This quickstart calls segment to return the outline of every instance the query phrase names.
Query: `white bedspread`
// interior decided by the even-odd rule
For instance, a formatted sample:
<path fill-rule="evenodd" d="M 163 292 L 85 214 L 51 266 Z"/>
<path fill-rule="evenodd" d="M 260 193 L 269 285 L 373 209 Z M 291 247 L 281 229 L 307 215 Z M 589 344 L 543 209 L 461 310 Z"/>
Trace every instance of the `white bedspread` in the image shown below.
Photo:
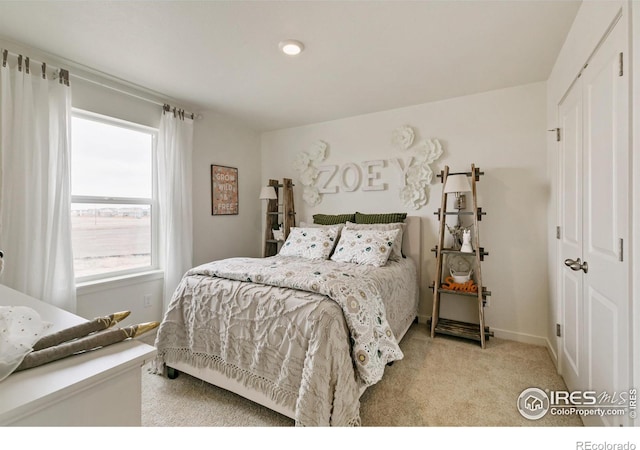
<path fill-rule="evenodd" d="M 312 261 L 302 258 L 276 256 L 269 258 L 234 258 L 210 263 L 191 269 L 184 277 L 175 293 L 159 330 L 156 343 L 159 364 L 185 361 L 196 367 L 209 367 L 265 393 L 274 401 L 296 410 L 296 425 L 359 425 L 359 398 L 361 386 L 372 385 L 381 379 L 387 363 L 403 357 L 387 319 L 383 300 L 397 292 L 415 295 L 416 275 L 415 266 L 410 261 L 392 262 L 381 268 L 329 261 Z"/>

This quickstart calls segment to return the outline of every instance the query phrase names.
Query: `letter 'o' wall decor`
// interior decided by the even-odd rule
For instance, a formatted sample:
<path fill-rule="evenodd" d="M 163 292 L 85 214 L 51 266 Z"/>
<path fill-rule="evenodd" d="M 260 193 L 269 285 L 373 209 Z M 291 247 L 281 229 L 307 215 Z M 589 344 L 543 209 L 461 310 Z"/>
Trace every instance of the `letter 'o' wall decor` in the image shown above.
<path fill-rule="evenodd" d="M 409 156 L 368 161 L 364 161 L 359 164 L 351 162 L 341 165 L 319 165 L 327 159 L 328 144 L 321 140 L 314 142 L 309 149 L 298 154 L 293 162 L 294 169 L 298 172 L 300 182 L 303 186 L 303 199 L 310 207 L 321 203 L 323 194 L 334 194 L 340 192 L 353 192 L 359 188 L 363 191 L 371 191 L 386 190 L 389 185 L 382 180 L 381 170 L 389 164 L 395 166 L 400 176 L 399 196 L 404 206 L 417 210 L 426 205 L 429 199 L 429 186 L 434 178 L 431 164 L 442 156 L 443 148 L 437 138 L 424 139 L 415 144 L 415 133 L 411 126 L 404 126 L 392 131 L 391 141 L 394 151 L 410 152 Z"/>

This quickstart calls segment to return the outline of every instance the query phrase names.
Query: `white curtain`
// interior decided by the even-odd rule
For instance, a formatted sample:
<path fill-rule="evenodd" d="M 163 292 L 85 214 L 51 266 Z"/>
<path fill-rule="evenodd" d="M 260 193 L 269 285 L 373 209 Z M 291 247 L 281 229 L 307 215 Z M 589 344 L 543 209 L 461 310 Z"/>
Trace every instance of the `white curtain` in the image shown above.
<path fill-rule="evenodd" d="M 71 89 L 57 80 L 43 79 L 38 69 L 32 76 L 8 65 L 0 68 L 0 249 L 4 250 L 4 270 L 0 282 L 10 287 L 69 311 L 75 312 L 76 298 L 71 236 L 70 205 L 70 147 Z"/>
<path fill-rule="evenodd" d="M 193 119 L 183 118 L 171 112 L 165 111 L 162 115 L 156 149 L 157 161 L 157 187 L 160 224 L 160 258 L 164 271 L 164 309 L 165 311 L 173 293 L 185 272 L 192 267 L 193 253 L 192 209 L 192 165 Z"/>

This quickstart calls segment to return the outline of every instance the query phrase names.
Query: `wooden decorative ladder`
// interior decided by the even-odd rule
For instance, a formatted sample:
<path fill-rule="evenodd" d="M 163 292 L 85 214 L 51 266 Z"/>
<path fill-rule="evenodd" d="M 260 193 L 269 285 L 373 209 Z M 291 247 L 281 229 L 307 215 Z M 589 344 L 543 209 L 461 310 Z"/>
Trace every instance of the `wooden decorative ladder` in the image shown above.
<path fill-rule="evenodd" d="M 277 198 L 269 200 L 267 206 L 267 214 L 265 228 L 265 238 L 264 257 L 276 255 L 279 251 L 278 246 L 280 241 L 274 239 L 272 229 L 278 229 L 280 223 L 283 225 L 284 236 L 285 240 L 288 237 L 291 227 L 295 227 L 295 214 L 292 179 L 284 178 L 281 184 L 278 180 L 270 179 L 268 185 L 274 187 Z"/>
<path fill-rule="evenodd" d="M 488 254 L 480 244 L 478 221 L 486 214 L 477 204 L 476 184 L 483 173 L 472 164 L 470 172 L 450 173 L 447 165 L 439 176 L 443 184 L 443 188 L 441 208 L 435 213 L 439 216 L 440 223 L 438 245 L 431 250 L 435 252 L 437 261 L 435 282 L 430 286 L 434 293 L 433 308 L 431 320 L 431 337 L 434 338 L 436 334 L 450 335 L 479 341 L 482 348 L 485 349 L 485 342 L 494 333 L 485 325 L 484 314 L 484 308 L 487 296 L 492 294 L 482 285 L 482 278 L 481 263 Z M 447 275 L 443 272 L 444 256 L 459 255 L 467 255 L 471 254 L 451 248 L 445 248 L 444 244 L 447 215 L 468 216 L 473 216 L 474 239 L 473 244 L 475 259 L 474 275 L 477 288 L 477 293 L 447 289 L 443 289 L 443 280 Z M 440 317 L 440 306 L 443 295 L 461 296 L 461 298 L 473 298 L 477 299 L 478 323 L 470 323 L 447 319 Z M 471 181 L 472 211 L 447 211 L 447 200 L 449 194 L 445 192 L 447 178 L 451 175 L 462 175 L 469 176 Z"/>

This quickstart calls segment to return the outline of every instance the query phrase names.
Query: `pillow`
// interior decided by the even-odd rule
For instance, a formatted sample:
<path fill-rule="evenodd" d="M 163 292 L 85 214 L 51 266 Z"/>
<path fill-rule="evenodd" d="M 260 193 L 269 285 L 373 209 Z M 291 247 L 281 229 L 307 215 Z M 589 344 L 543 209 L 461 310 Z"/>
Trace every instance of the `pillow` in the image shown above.
<path fill-rule="evenodd" d="M 336 243 L 339 239 L 341 231 L 345 226 L 346 225 L 342 223 L 333 225 L 326 225 L 311 223 L 309 223 L 301 221 L 299 225 L 300 228 L 319 228 L 332 229 L 336 230 Z"/>
<path fill-rule="evenodd" d="M 360 224 L 369 224 L 392 223 L 397 223 L 402 222 L 406 219 L 407 213 L 396 213 L 374 214 L 364 214 L 357 212 L 355 214 L 355 223 Z"/>
<path fill-rule="evenodd" d="M 315 224 L 328 225 L 333 225 L 342 223 L 346 223 L 348 221 L 355 222 L 355 215 L 353 214 L 325 215 L 327 214 L 314 214 L 313 219 Z"/>
<path fill-rule="evenodd" d="M 343 262 L 347 262 L 359 264 L 365 264 L 380 267 L 386 264 L 389 258 L 395 240 L 400 230 L 352 230 L 345 228 L 342 232 L 341 237 L 331 258 L 331 260 Z"/>
<path fill-rule="evenodd" d="M 328 225 L 323 224 L 311 223 L 302 221 L 298 224 L 300 228 L 329 228 L 342 229 L 345 225 L 345 223 L 341 223 Z"/>
<path fill-rule="evenodd" d="M 318 259 L 327 260 L 336 242 L 337 230 L 330 228 L 308 228 L 292 227 L 288 236 L 278 255 L 287 256 L 298 256 L 310 259 Z"/>
<path fill-rule="evenodd" d="M 344 227 L 344 229 L 357 230 L 383 230 L 383 231 L 396 229 L 400 231 L 394 242 L 389 259 L 393 261 L 398 261 L 405 257 L 402 252 L 402 246 L 405 223 L 398 223 L 366 224 L 358 224 L 347 222 Z"/>

